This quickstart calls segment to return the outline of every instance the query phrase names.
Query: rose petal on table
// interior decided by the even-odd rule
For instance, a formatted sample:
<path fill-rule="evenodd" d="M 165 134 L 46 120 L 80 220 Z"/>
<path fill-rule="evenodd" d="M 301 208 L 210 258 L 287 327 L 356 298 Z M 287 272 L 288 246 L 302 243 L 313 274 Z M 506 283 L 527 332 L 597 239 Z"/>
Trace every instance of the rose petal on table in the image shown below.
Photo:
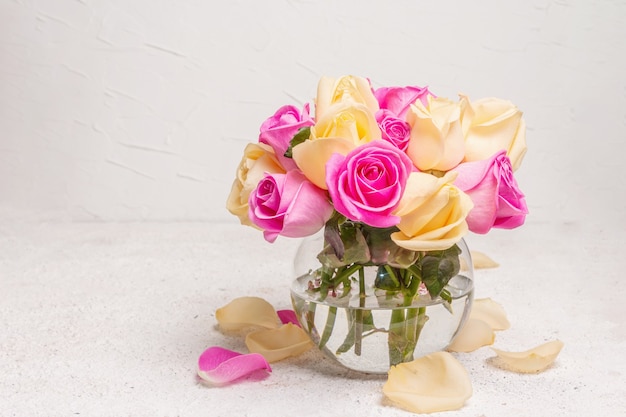
<path fill-rule="evenodd" d="M 291 323 L 299 327 L 301 327 L 301 326 L 294 311 L 293 310 L 289 310 L 285 309 L 287 310 L 279 310 L 278 309 L 277 314 L 280 320 L 283 324 Z"/>
<path fill-rule="evenodd" d="M 447 348 L 448 351 L 457 352 L 471 352 L 480 348 L 481 347 L 494 344 L 495 334 L 491 326 L 483 320 L 474 319 L 470 317 L 463 327 L 455 337 L 452 342 Z"/>
<path fill-rule="evenodd" d="M 510 328 L 510 323 L 502 306 L 502 305 L 489 298 L 482 298 L 480 299 L 475 299 L 472 304 L 472 310 L 471 308 L 470 318 L 482 320 L 491 326 L 493 330 L 505 330 Z"/>
<path fill-rule="evenodd" d="M 280 321 L 273 306 L 265 300 L 259 297 L 240 297 L 233 300 L 230 303 L 216 310 L 216 318 L 221 328 L 225 330 L 237 330 L 248 327 L 278 328 Z"/>
<path fill-rule="evenodd" d="M 254 353 L 248 354 L 243 354 L 219 347 L 214 346 L 205 350 L 200 356 L 198 360 L 198 374 L 201 379 L 215 385 L 223 385 L 229 383 L 258 371 L 263 370 L 269 373 L 271 369 L 270 365 L 262 355 Z"/>
<path fill-rule="evenodd" d="M 494 268 L 500 265 L 492 259 L 483 252 L 471 250 L 473 251 L 470 251 L 473 263 L 475 269 L 479 269 Z"/>
<path fill-rule="evenodd" d="M 498 356 L 499 361 L 511 370 L 521 373 L 535 373 L 543 370 L 553 363 L 564 345 L 562 341 L 558 340 L 554 340 L 522 352 L 508 352 L 493 348 L 492 349 Z"/>
<path fill-rule="evenodd" d="M 437 352 L 406 363 L 402 363 L 392 367 L 388 373 L 388 379 L 383 388 L 384 395 L 396 405 L 402 408 L 415 413 L 428 413 L 460 409 L 472 394 L 472 388 L 468 372 L 449 352 Z"/>
<path fill-rule="evenodd" d="M 296 356 L 310 349 L 313 345 L 312 341 L 306 333 L 298 326 L 288 323 L 276 329 L 261 329 L 250 333 L 246 336 L 245 341 L 246 345 L 251 352 L 262 354 L 269 362 L 275 362 L 286 358 L 290 356 Z"/>

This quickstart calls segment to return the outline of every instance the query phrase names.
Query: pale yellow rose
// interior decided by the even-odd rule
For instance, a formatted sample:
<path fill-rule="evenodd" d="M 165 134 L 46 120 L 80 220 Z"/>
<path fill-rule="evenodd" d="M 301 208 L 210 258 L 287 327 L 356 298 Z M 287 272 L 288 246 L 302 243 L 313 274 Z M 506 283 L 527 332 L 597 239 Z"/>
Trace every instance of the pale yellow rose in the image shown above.
<path fill-rule="evenodd" d="M 402 217 L 397 227 L 401 230 L 391 235 L 392 240 L 399 246 L 410 250 L 419 251 L 442 250 L 449 248 L 463 238 L 468 231 L 466 216 L 473 207 L 471 198 L 452 184 L 457 175 L 455 171 L 450 171 L 440 178 L 425 173 L 415 172 L 409 176 L 404 194 L 398 208 L 393 214 Z"/>
<path fill-rule="evenodd" d="M 461 162 L 465 154 L 463 132 L 461 126 L 461 108 L 459 104 L 446 98 L 435 98 L 428 96 L 428 106 L 424 106 L 419 100 L 414 103 L 407 114 L 407 121 L 411 127 L 411 136 L 407 150 L 407 154 L 418 168 L 422 171 L 436 170 L 441 171 L 447 171 L 453 168 Z"/>
<path fill-rule="evenodd" d="M 330 77 L 322 77 L 318 84 L 316 103 L 316 119 L 319 120 L 329 109 L 334 104 L 345 101 L 362 104 L 367 107 L 373 115 L 379 110 L 379 105 L 373 93 L 370 83 L 367 79 L 360 77 L 349 75 L 335 79 Z"/>
<path fill-rule="evenodd" d="M 496 98 L 483 98 L 472 103 L 467 96 L 460 95 L 461 111 L 461 120 L 465 141 L 465 162 L 487 159 L 500 150 L 506 150 L 514 171 L 518 169 L 526 152 L 526 143 L 525 136 L 526 126 L 520 110 L 509 101 Z"/>
<path fill-rule="evenodd" d="M 311 182 L 323 189 L 327 189 L 325 181 L 325 164 L 333 153 L 338 153 L 345 155 L 358 146 L 381 138 L 381 133 L 374 115 L 365 105 L 350 101 L 343 101 L 332 105 L 324 115 L 311 128 L 311 133 L 309 139 L 293 148 L 292 156 L 297 166 Z"/>
<path fill-rule="evenodd" d="M 244 154 L 237 169 L 236 177 L 232 185 L 231 191 L 228 197 L 226 207 L 231 213 L 240 219 L 241 224 L 245 225 L 254 226 L 248 217 L 248 199 L 250 194 L 256 187 L 259 182 L 265 175 L 265 173 L 284 173 L 285 171 L 279 163 L 272 148 L 267 145 L 259 143 L 249 143 L 244 150 Z"/>

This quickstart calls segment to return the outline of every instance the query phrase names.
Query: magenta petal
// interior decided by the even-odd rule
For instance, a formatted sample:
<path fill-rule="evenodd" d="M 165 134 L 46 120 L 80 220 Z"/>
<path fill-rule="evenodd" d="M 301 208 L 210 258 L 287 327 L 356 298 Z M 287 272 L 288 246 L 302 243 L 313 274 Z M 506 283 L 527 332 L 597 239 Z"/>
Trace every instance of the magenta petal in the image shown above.
<path fill-rule="evenodd" d="M 257 353 L 243 354 L 219 347 L 214 346 L 205 350 L 200 356 L 198 360 L 198 374 L 201 379 L 216 385 L 222 385 L 236 380 L 240 378 L 251 374 L 256 371 L 264 370 L 271 373 L 271 368 L 269 364 L 262 355 Z"/>
<path fill-rule="evenodd" d="M 278 310 L 277 313 L 280 320 L 283 324 L 291 323 L 299 327 L 301 327 L 296 315 L 294 311 L 292 310 Z"/>

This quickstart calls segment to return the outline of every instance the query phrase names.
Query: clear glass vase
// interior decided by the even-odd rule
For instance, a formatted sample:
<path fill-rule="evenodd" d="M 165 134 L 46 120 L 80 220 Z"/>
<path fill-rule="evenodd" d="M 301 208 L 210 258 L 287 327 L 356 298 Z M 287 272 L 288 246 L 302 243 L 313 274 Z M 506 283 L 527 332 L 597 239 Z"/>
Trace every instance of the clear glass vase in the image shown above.
<path fill-rule="evenodd" d="M 384 265 L 365 265 L 350 277 L 347 288 L 334 288 L 327 293 L 319 291 L 319 262 L 316 257 L 324 243 L 322 234 L 303 240 L 296 255 L 294 265 L 297 278 L 293 281 L 291 289 L 292 304 L 302 327 L 325 355 L 350 369 L 368 373 L 386 373 L 392 365 L 409 361 L 424 355 L 445 349 L 451 342 L 469 315 L 473 298 L 473 268 L 469 249 L 462 239 L 458 244 L 460 269 L 444 286 L 444 296 L 432 297 L 423 284 L 414 296 L 409 298 L 401 291 L 381 289 L 380 280 Z"/>

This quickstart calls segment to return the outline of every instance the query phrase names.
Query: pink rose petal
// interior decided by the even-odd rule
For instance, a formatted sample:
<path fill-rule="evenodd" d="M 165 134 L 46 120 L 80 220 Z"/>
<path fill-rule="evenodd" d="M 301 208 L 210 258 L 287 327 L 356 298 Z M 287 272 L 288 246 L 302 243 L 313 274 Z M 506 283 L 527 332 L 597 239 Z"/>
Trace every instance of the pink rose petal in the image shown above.
<path fill-rule="evenodd" d="M 251 374 L 257 371 L 263 370 L 267 372 L 271 372 L 271 368 L 269 364 L 262 355 L 257 353 L 243 354 L 219 347 L 214 346 L 205 350 L 200 356 L 198 360 L 198 374 L 201 379 L 216 385 L 223 385 L 234 381 L 240 378 Z"/>
<path fill-rule="evenodd" d="M 291 323 L 299 327 L 301 327 L 301 326 L 294 311 L 292 310 L 279 310 L 278 309 L 277 314 L 280 320 L 283 324 Z"/>

